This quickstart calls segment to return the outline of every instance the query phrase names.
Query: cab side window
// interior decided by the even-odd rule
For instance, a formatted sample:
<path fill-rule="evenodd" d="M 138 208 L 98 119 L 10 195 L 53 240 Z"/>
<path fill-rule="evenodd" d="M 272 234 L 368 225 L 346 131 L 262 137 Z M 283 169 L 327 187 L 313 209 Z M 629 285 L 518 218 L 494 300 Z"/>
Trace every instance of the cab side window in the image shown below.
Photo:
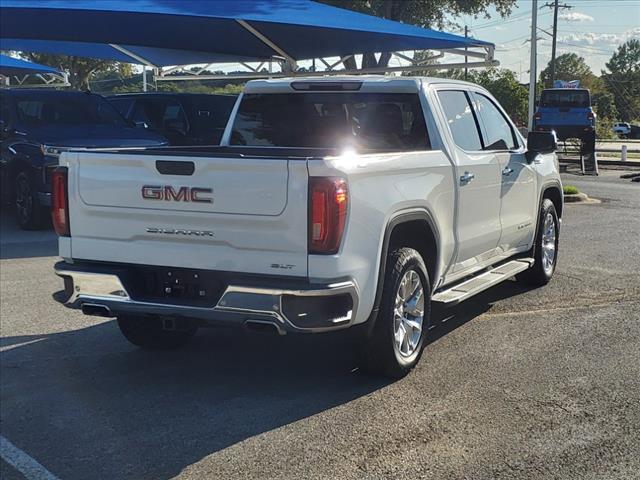
<path fill-rule="evenodd" d="M 479 116 L 484 143 L 484 150 L 513 150 L 518 148 L 518 143 L 517 138 L 510 123 L 494 103 L 494 102 L 484 95 L 479 93 L 474 93 L 477 111 Z"/>
<path fill-rule="evenodd" d="M 443 90 L 438 92 L 438 96 L 450 130 L 454 141 L 461 148 L 468 151 L 477 151 L 482 150 L 482 145 L 474 112 L 468 97 L 464 91 L 455 91 Z"/>

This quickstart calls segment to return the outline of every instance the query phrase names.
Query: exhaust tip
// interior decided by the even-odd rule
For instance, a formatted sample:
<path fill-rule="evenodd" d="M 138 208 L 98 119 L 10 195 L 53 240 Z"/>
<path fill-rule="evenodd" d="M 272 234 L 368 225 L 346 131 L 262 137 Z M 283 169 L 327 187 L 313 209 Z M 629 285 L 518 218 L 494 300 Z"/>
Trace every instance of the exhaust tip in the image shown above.
<path fill-rule="evenodd" d="M 253 332 L 262 333 L 284 335 L 287 333 L 283 330 L 281 326 L 275 323 L 263 320 L 254 320 L 250 319 L 245 321 L 244 325 L 246 329 Z"/>
<path fill-rule="evenodd" d="M 86 315 L 105 317 L 112 317 L 114 316 L 111 312 L 109 308 L 103 305 L 84 303 L 81 308 L 81 311 Z"/>

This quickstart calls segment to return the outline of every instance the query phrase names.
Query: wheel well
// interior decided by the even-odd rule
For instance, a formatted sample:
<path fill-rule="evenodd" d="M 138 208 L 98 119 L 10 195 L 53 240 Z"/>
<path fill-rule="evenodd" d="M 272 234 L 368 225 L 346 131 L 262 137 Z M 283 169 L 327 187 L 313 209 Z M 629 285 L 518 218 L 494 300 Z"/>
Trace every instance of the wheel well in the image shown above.
<path fill-rule="evenodd" d="M 18 174 L 22 171 L 28 171 L 30 167 L 29 163 L 26 161 L 21 159 L 17 159 L 10 163 L 7 167 L 6 177 L 4 181 L 6 182 L 7 192 L 6 191 L 7 196 L 11 198 L 15 195 L 16 187 L 15 181 Z"/>
<path fill-rule="evenodd" d="M 563 217 L 562 216 L 562 210 L 563 206 L 562 195 L 560 191 L 557 187 L 551 187 L 546 189 L 543 193 L 543 199 L 547 198 L 551 200 L 554 205 L 559 218 Z"/>
<path fill-rule="evenodd" d="M 390 252 L 402 247 L 407 247 L 415 249 L 422 257 L 426 265 L 432 287 L 436 281 L 436 274 L 438 253 L 437 249 L 438 245 L 435 236 L 431 227 L 426 220 L 412 220 L 398 224 L 394 227 L 390 236 L 388 252 Z"/>

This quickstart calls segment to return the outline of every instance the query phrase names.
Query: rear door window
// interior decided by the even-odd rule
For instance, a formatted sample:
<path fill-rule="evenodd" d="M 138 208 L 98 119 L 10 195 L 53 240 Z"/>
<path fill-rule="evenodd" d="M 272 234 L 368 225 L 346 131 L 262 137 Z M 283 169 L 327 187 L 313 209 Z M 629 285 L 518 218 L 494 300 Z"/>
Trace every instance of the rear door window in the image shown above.
<path fill-rule="evenodd" d="M 107 124 L 121 126 L 125 126 L 126 122 L 113 105 L 102 97 L 97 95 L 81 93 L 74 95 L 53 95 L 49 93 L 40 96 L 36 93 L 25 93 L 16 97 L 16 108 L 20 122 L 30 126 L 36 126 L 56 124 L 58 125 Z"/>
<path fill-rule="evenodd" d="M 477 123 L 473 109 L 468 97 L 464 91 L 443 90 L 438 92 L 438 96 L 447 122 L 454 141 L 460 148 L 469 151 L 476 151 L 483 150 Z"/>
<path fill-rule="evenodd" d="M 431 147 L 418 94 L 307 92 L 301 93 L 269 94 L 248 94 L 244 95 L 233 125 L 231 140 L 232 145 L 305 148 L 337 148 L 352 147 L 364 152 L 425 150 Z"/>
<path fill-rule="evenodd" d="M 514 132 L 510 123 L 494 103 L 486 96 L 479 93 L 475 93 L 476 106 L 480 121 L 485 148 L 485 150 L 512 150 L 517 148 L 518 143 Z"/>
<path fill-rule="evenodd" d="M 190 119 L 192 122 L 192 127 L 202 131 L 212 128 L 224 128 L 228 121 L 229 117 L 237 98 L 236 96 L 210 95 L 204 95 L 187 99 L 191 112 Z"/>
<path fill-rule="evenodd" d="M 132 122 L 143 122 L 150 128 L 155 130 L 172 129 L 176 129 L 187 130 L 188 126 L 185 113 L 181 105 L 177 100 L 168 98 L 146 98 L 142 99 L 137 99 L 135 105 L 132 116 Z"/>
<path fill-rule="evenodd" d="M 128 98 L 115 98 L 108 98 L 108 100 L 125 118 L 127 117 L 134 99 Z"/>

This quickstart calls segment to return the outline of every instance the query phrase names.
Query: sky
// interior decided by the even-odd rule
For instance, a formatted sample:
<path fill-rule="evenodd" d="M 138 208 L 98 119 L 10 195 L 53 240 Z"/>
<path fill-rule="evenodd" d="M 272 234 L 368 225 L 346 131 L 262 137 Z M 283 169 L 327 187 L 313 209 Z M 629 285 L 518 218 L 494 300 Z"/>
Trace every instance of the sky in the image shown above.
<path fill-rule="evenodd" d="M 640 39 L 640 0 L 560 0 L 560 5 L 570 5 L 571 9 L 559 9 L 557 55 L 565 53 L 576 53 L 583 57 L 594 73 L 598 75 L 619 45 L 632 38 Z M 500 61 L 502 67 L 514 70 L 519 76 L 521 82 L 528 83 L 530 48 L 532 0 L 518 0 L 509 17 L 502 19 L 492 8 L 489 12 L 491 19 L 466 16 L 450 19 L 461 25 L 466 24 L 470 29 L 470 36 L 494 43 L 496 47 L 495 58 Z M 551 36 L 539 29 L 538 34 L 538 73 L 546 67 L 551 57 Z M 543 6 L 547 3 L 553 3 L 553 0 L 538 0 L 538 27 L 552 33 L 553 9 Z"/>

